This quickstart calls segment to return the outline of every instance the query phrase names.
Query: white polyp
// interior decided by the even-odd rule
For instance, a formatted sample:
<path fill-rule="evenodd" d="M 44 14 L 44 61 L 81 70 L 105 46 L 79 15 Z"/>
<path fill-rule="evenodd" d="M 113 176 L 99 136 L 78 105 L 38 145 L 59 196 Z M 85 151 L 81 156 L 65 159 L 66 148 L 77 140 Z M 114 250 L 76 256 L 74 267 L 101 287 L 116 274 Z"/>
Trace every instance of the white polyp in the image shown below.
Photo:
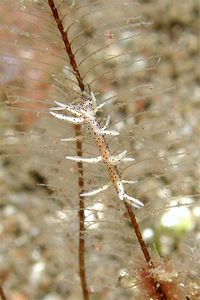
<path fill-rule="evenodd" d="M 75 106 L 73 106 L 61 103 L 57 101 L 55 101 L 55 105 L 56 104 L 58 105 L 57 109 L 55 106 L 55 108 L 51 108 L 51 110 L 66 110 L 70 112 L 79 117 L 80 115 L 81 117 L 81 113 L 79 112 L 78 111 Z"/>
<path fill-rule="evenodd" d="M 119 135 L 119 132 L 118 132 L 114 130 L 105 130 L 101 129 L 100 133 L 103 135 L 108 135 L 115 136 Z"/>
<path fill-rule="evenodd" d="M 125 184 L 135 184 L 139 182 L 136 180 L 122 180 L 122 183 Z"/>
<path fill-rule="evenodd" d="M 86 158 L 78 156 L 65 156 L 66 159 L 78 162 L 83 162 L 93 164 L 97 163 L 102 161 L 102 157 L 101 156 L 93 158 Z"/>
<path fill-rule="evenodd" d="M 85 138 L 82 136 L 76 136 L 78 137 L 64 138 L 60 139 L 61 142 L 71 142 L 81 140 Z"/>
<path fill-rule="evenodd" d="M 88 196 L 88 197 L 96 195 L 106 190 L 110 187 L 110 184 L 107 184 L 99 188 L 95 189 L 91 191 L 85 192 L 80 194 L 80 196 Z"/>
<path fill-rule="evenodd" d="M 102 107 L 103 109 L 103 106 L 107 103 L 105 102 L 104 102 L 98 106 L 97 107 L 96 111 L 99 111 Z"/>
<path fill-rule="evenodd" d="M 94 94 L 95 93 L 91 92 L 92 104 L 93 108 L 95 112 L 98 110 L 97 105 L 96 99 Z"/>
<path fill-rule="evenodd" d="M 57 119 L 64 120 L 71 123 L 76 124 L 81 124 L 84 120 L 83 118 L 79 118 L 75 117 L 67 116 L 63 114 L 60 114 L 50 111 L 50 114 L 57 118 Z"/>
<path fill-rule="evenodd" d="M 109 125 L 110 121 L 110 116 L 108 116 L 106 120 L 106 121 L 105 125 L 100 129 L 102 130 L 106 130 Z"/>
<path fill-rule="evenodd" d="M 50 108 L 50 111 L 63 111 L 65 109 L 63 107 L 57 106 L 59 107 L 54 107 Z"/>
<path fill-rule="evenodd" d="M 55 104 L 63 108 L 64 109 L 67 107 L 65 106 L 69 106 L 65 104 L 58 101 L 54 101 Z"/>
<path fill-rule="evenodd" d="M 125 151 L 124 151 L 121 153 L 115 156 L 111 156 L 109 157 L 109 161 L 112 165 L 116 165 L 124 160 L 127 153 L 126 149 Z"/>
<path fill-rule="evenodd" d="M 111 101 L 112 100 L 107 100 L 105 101 L 98 106 L 97 107 L 96 111 L 97 111 L 103 108 L 107 103 Z"/>
<path fill-rule="evenodd" d="M 124 200 L 127 200 L 131 202 L 134 207 L 139 208 L 143 207 L 144 205 L 141 201 L 137 199 L 126 194 L 124 194 Z"/>
<path fill-rule="evenodd" d="M 121 160 L 124 162 L 130 162 L 135 161 L 135 159 L 130 157 L 127 157 Z"/>
<path fill-rule="evenodd" d="M 118 181 L 115 185 L 116 185 L 116 188 L 118 192 L 118 195 L 119 199 L 123 201 L 126 200 L 130 201 L 133 206 L 137 208 L 140 208 L 144 206 L 144 204 L 139 200 L 126 194 L 124 188 L 122 181 Z"/>
<path fill-rule="evenodd" d="M 123 201 L 124 199 L 125 192 L 124 190 L 123 183 L 121 181 L 117 181 L 119 182 L 115 183 L 119 198 L 119 199 Z"/>

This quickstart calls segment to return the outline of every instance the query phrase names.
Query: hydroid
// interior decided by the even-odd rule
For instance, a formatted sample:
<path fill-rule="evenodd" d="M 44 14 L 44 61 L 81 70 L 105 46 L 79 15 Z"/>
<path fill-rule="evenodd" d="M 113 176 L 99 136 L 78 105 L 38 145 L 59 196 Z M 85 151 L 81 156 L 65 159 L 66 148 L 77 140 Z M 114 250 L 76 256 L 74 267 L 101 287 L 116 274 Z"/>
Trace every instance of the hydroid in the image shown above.
<path fill-rule="evenodd" d="M 17 284 L 17 278 L 21 278 L 21 285 L 31 287 L 26 293 L 32 298 L 42 298 L 55 291 L 63 298 L 80 299 L 89 297 L 93 299 L 142 298 L 169 299 L 169 278 L 172 286 L 173 296 L 183 282 L 179 266 L 169 267 L 163 259 L 157 259 L 152 256 L 153 241 L 149 242 L 143 234 L 145 228 L 152 227 L 157 250 L 160 254 L 166 233 L 159 234 L 159 219 L 168 207 L 183 205 L 180 196 L 191 196 L 194 208 L 198 194 L 198 172 L 194 162 L 198 165 L 198 154 L 193 151 L 196 146 L 195 136 L 187 135 L 188 114 L 179 101 L 164 89 L 155 72 L 162 62 L 157 54 L 151 54 L 149 48 L 152 43 L 148 30 L 149 23 L 140 16 L 141 7 L 130 1 L 21 1 L 16 3 L 3 1 L 8 15 L 15 11 L 17 16 L 4 21 L 8 24 L 2 28 L 1 47 L 3 69 L 8 75 L 11 68 L 12 77 L 7 76 L 2 80 L 3 130 L 2 158 L 4 162 L 3 170 L 8 170 L 9 177 L 4 176 L 5 187 L 9 186 L 11 193 L 6 190 L 6 199 L 14 210 L 14 215 L 22 214 L 30 225 L 22 227 L 27 233 L 22 239 L 18 231 L 10 239 L 17 242 L 13 249 L 15 255 L 21 248 L 32 261 L 20 268 L 19 260 L 15 260 L 12 270 L 11 291 Z M 133 278 L 134 288 L 118 284 L 118 276 L 126 267 Z M 191 297 L 190 289 L 184 281 L 184 297 Z M 9 209 L 2 213 L 8 220 Z M 27 277 L 27 270 L 32 274 L 29 281 Z M 9 252 L 5 255 L 10 259 L 13 255 Z M 141 270 L 138 266 L 137 260 L 141 261 Z M 11 249 L 6 242 L 5 249 Z M 181 275 L 177 282 L 176 274 Z M 173 247 L 178 249 L 179 242 Z M 25 261 L 21 256 L 20 263 Z"/>

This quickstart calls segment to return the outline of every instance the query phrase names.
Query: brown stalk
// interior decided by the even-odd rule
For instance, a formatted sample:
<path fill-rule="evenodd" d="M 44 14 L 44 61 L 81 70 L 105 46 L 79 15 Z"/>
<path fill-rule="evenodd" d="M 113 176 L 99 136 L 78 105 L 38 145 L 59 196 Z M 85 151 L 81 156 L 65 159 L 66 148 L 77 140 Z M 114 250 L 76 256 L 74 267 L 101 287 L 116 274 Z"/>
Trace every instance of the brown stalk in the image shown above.
<path fill-rule="evenodd" d="M 63 42 L 65 46 L 66 51 L 70 60 L 70 63 L 71 65 L 77 80 L 79 86 L 81 91 L 84 91 L 85 87 L 84 83 L 79 71 L 71 46 L 71 44 L 69 41 L 68 36 L 64 29 L 61 18 L 60 17 L 57 8 L 56 8 L 54 0 L 48 0 L 49 5 L 51 9 L 52 13 L 57 25 L 58 29 L 61 34 Z"/>
<path fill-rule="evenodd" d="M 139 227 L 139 224 L 133 211 L 131 205 L 127 202 L 125 200 L 124 204 L 126 208 L 127 212 L 129 216 L 129 218 L 133 227 L 139 243 L 142 251 L 144 255 L 146 262 L 150 265 L 148 266 L 154 267 L 154 265 L 151 258 L 150 254 L 142 236 L 141 231 Z"/>
<path fill-rule="evenodd" d="M 79 260 L 79 268 L 81 283 L 83 294 L 84 300 L 89 300 L 89 293 L 87 285 L 86 275 L 85 268 L 85 259 L 84 255 L 85 251 L 85 245 L 84 232 L 85 232 L 84 197 L 79 197 Z M 62 37 L 63 42 L 65 46 L 66 52 L 69 58 L 70 62 L 72 68 L 78 83 L 81 92 L 85 91 L 85 85 L 82 77 L 79 71 L 72 48 L 71 49 L 71 44 L 68 38 L 67 32 L 65 32 L 62 22 L 57 9 L 55 5 L 54 0 L 48 0 L 49 5 L 58 28 Z M 155 268 L 151 257 L 142 235 L 138 222 L 130 204 L 126 201 L 124 201 L 124 204 L 131 223 L 133 227 L 145 259 L 150 269 Z M 151 278 L 152 285 L 156 293 L 157 300 L 167 300 L 167 296 L 166 296 L 161 283 L 157 281 L 152 277 Z M 78 172 L 79 192 L 83 192 L 84 188 L 84 182 L 83 165 L 81 161 L 77 163 L 78 168 Z M 77 154 L 79 157 L 83 156 L 82 143 L 81 141 L 77 140 L 76 144 Z M 75 133 L 76 137 L 80 136 L 81 130 L 81 125 L 75 125 Z"/>
<path fill-rule="evenodd" d="M 2 287 L 0 285 L 0 294 L 1 300 L 7 300 L 7 298 L 4 292 Z"/>
<path fill-rule="evenodd" d="M 85 230 L 85 213 L 84 215 L 85 208 L 84 197 L 79 197 L 79 272 L 80 276 L 83 295 L 84 300 L 89 300 L 89 293 L 87 285 L 86 273 L 85 266 L 85 240 L 84 236 Z M 78 174 L 79 196 L 84 190 L 84 182 L 83 163 L 81 162 L 77 162 L 78 172 Z M 76 142 L 76 148 L 77 156 L 83 156 L 82 141 L 78 140 Z M 77 137 L 81 135 L 81 127 L 80 125 L 74 125 L 75 131 L 76 138 Z"/>
<path fill-rule="evenodd" d="M 79 272 L 82 290 L 84 300 L 89 300 L 89 293 L 87 283 L 85 265 L 85 236 L 84 238 L 85 232 L 85 210 L 84 197 L 79 197 Z M 57 25 L 59 31 L 60 31 L 65 47 L 68 56 L 79 86 L 81 91 L 83 92 L 85 88 L 83 81 L 76 63 L 74 55 L 67 34 L 64 29 L 62 22 L 57 9 L 53 0 L 48 0 L 48 2 Z M 84 185 L 83 162 L 77 162 L 78 171 L 78 175 L 79 195 L 84 191 Z M 82 141 L 77 140 L 76 144 L 76 148 L 77 156 L 83 156 Z M 77 137 L 81 135 L 81 125 L 75 125 L 75 134 Z"/>

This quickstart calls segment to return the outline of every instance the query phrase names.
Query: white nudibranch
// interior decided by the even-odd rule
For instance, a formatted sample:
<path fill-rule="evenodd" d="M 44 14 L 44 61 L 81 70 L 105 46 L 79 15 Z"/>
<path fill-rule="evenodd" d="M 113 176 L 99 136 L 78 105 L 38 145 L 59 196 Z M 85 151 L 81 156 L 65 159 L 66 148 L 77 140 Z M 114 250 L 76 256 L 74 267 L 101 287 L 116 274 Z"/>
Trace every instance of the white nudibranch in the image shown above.
<path fill-rule="evenodd" d="M 96 118 L 96 112 L 102 108 L 108 101 L 104 102 L 98 106 L 94 94 L 91 92 L 89 96 L 84 95 L 82 102 L 78 105 L 64 104 L 60 102 L 54 101 L 57 106 L 50 109 L 50 114 L 56 118 L 62 120 L 66 121 L 73 124 L 85 124 L 89 129 L 95 136 L 95 140 L 98 147 L 102 155 L 96 157 L 66 156 L 65 158 L 72 161 L 93 164 L 104 162 L 107 166 L 112 172 L 109 171 L 110 177 L 111 182 L 93 190 L 84 192 L 79 195 L 83 197 L 88 196 L 86 197 L 94 196 L 108 189 L 113 185 L 117 191 L 119 199 L 123 201 L 127 201 L 131 203 L 135 208 L 140 208 L 145 205 L 139 200 L 126 194 L 124 187 L 125 184 L 133 184 L 137 181 L 129 180 L 121 180 L 118 169 L 117 170 L 117 165 L 124 162 L 131 162 L 135 159 L 131 157 L 127 157 L 127 152 L 126 150 L 116 155 L 110 155 L 108 149 L 104 136 L 106 135 L 115 136 L 119 135 L 119 132 L 114 130 L 108 130 L 107 128 L 110 123 L 110 116 L 107 117 L 105 125 L 101 128 Z M 77 137 L 73 138 L 60 139 L 62 141 L 76 141 L 84 137 Z M 72 116 L 67 115 L 64 113 L 60 113 L 60 111 L 66 111 L 72 114 Z M 98 136 L 101 141 L 101 146 L 98 142 Z M 106 153 L 107 155 L 106 160 L 104 154 Z"/>

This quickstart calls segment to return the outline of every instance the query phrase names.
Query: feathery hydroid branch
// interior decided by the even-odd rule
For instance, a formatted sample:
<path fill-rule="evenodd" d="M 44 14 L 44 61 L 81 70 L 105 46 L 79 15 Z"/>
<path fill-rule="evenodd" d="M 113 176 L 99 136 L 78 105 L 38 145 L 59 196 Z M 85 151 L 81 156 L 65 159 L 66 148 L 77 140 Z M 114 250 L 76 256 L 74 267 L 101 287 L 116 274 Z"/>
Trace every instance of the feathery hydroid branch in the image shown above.
<path fill-rule="evenodd" d="M 140 200 L 128 195 L 125 190 L 125 181 L 122 180 L 118 169 L 118 164 L 127 161 L 133 160 L 133 158 L 126 158 L 126 150 L 116 156 L 112 156 L 105 137 L 106 135 L 114 136 L 120 134 L 114 130 L 106 130 L 110 121 L 110 117 L 108 116 L 105 126 L 101 127 L 97 119 L 96 114 L 100 108 L 104 107 L 104 103 L 98 106 L 94 95 L 89 86 L 84 83 L 76 62 L 67 33 L 64 29 L 60 16 L 53 0 L 48 0 L 48 2 L 65 46 L 66 52 L 69 58 L 71 67 L 76 78 L 81 92 L 81 96 L 80 103 L 76 105 L 67 105 L 56 101 L 57 108 L 55 107 L 50 110 L 50 114 L 59 119 L 66 121 L 75 125 L 76 137 L 81 136 L 81 126 L 84 125 L 92 136 L 99 150 L 100 156 L 93 158 L 83 158 L 82 141 L 79 139 L 76 140 L 77 150 L 77 156 L 66 156 L 66 159 L 72 160 L 76 162 L 80 173 L 78 174 L 80 191 L 79 198 L 80 233 L 79 238 L 79 254 L 80 274 L 84 299 L 88 299 L 88 290 L 86 281 L 85 270 L 84 252 L 85 252 L 83 240 L 84 240 L 84 196 L 91 196 L 106 190 L 110 185 L 110 183 L 96 190 L 89 192 L 84 192 L 83 171 L 83 163 L 96 163 L 103 162 L 107 169 L 111 181 L 117 192 L 119 200 L 123 201 L 143 254 L 147 263 L 147 267 L 151 270 L 155 268 L 154 264 L 142 236 L 137 219 L 133 211 L 133 207 L 138 208 L 142 207 L 143 204 Z M 151 272 L 149 272 L 150 281 L 149 281 L 155 291 L 156 299 L 159 300 L 168 300 L 173 299 L 167 297 L 162 284 L 151 276 Z M 66 110 L 71 116 L 65 114 Z M 64 111 L 64 113 L 59 113 L 59 111 Z"/>
<path fill-rule="evenodd" d="M 84 182 L 83 163 L 81 162 L 77 162 L 78 171 L 78 175 L 79 195 L 79 271 L 81 280 L 81 284 L 83 293 L 84 300 L 89 300 L 89 293 L 87 285 L 86 273 L 85 264 L 85 259 L 84 255 L 85 251 L 85 236 L 84 238 L 85 230 L 85 208 L 84 197 L 80 196 L 84 191 Z M 78 139 L 76 142 L 76 150 L 78 155 L 82 157 L 83 151 L 82 146 L 82 142 Z M 81 126 L 79 125 L 75 125 L 75 135 L 78 136 L 81 134 Z"/>

